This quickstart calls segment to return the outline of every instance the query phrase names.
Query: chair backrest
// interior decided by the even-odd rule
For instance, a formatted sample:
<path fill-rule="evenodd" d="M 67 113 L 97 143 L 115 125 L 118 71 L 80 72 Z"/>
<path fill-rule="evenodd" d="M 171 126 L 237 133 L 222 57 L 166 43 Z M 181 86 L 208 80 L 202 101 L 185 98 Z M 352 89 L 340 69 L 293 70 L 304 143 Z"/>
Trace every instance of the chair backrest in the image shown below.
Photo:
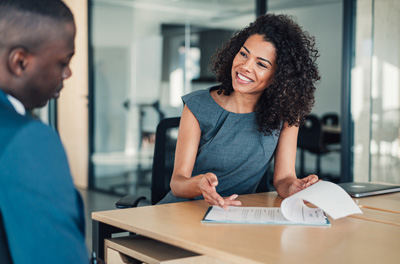
<path fill-rule="evenodd" d="M 258 185 L 255 192 L 257 193 L 268 192 L 270 191 L 270 176 L 269 178 L 270 173 L 269 169 L 267 169 L 263 176 L 258 184 Z"/>
<path fill-rule="evenodd" d="M 151 192 L 151 200 L 152 204 L 155 204 L 165 197 L 165 196 L 170 190 L 170 182 L 173 170 L 178 129 L 180 121 L 180 117 L 174 117 L 162 119 L 158 125 L 156 130 L 155 147 L 153 159 L 152 175 Z"/>
<path fill-rule="evenodd" d="M 325 131 L 323 130 L 322 136 L 321 141 L 322 139 L 322 144 L 328 145 L 331 144 L 340 144 L 341 142 L 341 136 L 340 132 L 334 133 L 336 132 L 331 133 L 333 132 Z M 327 113 L 322 116 L 321 120 L 321 124 L 328 127 L 332 127 L 339 126 L 339 115 L 336 113 Z"/>
<path fill-rule="evenodd" d="M 1 212 L 0 213 L 0 263 L 3 264 L 12 264 L 12 261 L 9 249 L 7 237 L 3 223 Z"/>
<path fill-rule="evenodd" d="M 338 114 L 334 113 L 327 113 L 323 115 L 321 119 L 321 123 L 324 125 L 331 126 L 335 126 L 339 125 L 339 118 Z"/>
<path fill-rule="evenodd" d="M 321 146 L 321 124 L 319 118 L 315 115 L 311 114 L 307 116 L 305 124 L 299 128 L 298 141 L 297 143 L 299 148 L 302 148 L 314 153 L 319 153 L 322 151 Z"/>

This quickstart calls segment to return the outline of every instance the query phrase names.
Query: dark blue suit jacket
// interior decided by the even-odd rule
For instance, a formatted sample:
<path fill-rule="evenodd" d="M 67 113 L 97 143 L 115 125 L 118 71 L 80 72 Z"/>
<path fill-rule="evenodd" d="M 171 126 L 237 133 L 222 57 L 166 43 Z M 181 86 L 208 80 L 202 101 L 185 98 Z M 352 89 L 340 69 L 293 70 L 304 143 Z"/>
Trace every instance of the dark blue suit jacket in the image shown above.
<path fill-rule="evenodd" d="M 8 100 L 4 92 L 0 89 L 0 207 L 12 257 L 14 263 L 39 263 L 43 264 L 76 263 L 88 263 L 89 258 L 84 239 L 84 216 L 82 199 L 73 184 L 65 151 L 57 134 L 49 127 L 31 117 L 19 115 Z"/>

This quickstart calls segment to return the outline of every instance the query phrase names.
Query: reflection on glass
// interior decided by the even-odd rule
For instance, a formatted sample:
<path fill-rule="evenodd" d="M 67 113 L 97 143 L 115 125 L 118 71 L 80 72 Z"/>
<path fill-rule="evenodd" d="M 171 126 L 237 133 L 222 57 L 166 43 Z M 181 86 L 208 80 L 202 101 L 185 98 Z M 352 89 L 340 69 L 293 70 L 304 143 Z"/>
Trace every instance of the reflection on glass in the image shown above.
<path fill-rule="evenodd" d="M 396 29 L 400 21 L 400 17 L 396 12 L 400 7 L 400 2 L 395 0 L 379 1 L 357 0 L 356 47 L 356 67 L 352 73 L 352 93 L 352 111 L 355 129 L 354 177 L 355 181 L 375 181 L 393 183 L 400 183 L 400 177 L 398 173 L 400 167 L 400 136 L 399 132 L 400 122 L 400 52 L 398 48 L 400 44 L 400 32 Z"/>
<path fill-rule="evenodd" d="M 208 2 L 200 1 L 183 1 L 93 0 L 91 5 L 92 21 L 93 77 L 94 103 L 94 151 L 91 156 L 94 169 L 94 187 L 123 195 L 129 193 L 148 196 L 156 127 L 160 120 L 165 117 L 180 116 L 182 109 L 181 95 L 196 89 L 203 89 L 216 83 L 208 69 L 210 58 L 216 49 L 237 30 L 255 18 L 255 2 L 250 0 L 243 11 L 243 1 L 229 1 L 225 0 Z"/>
<path fill-rule="evenodd" d="M 154 135 L 158 122 L 165 117 L 180 116 L 182 109 L 181 96 L 187 92 L 207 88 L 216 84 L 213 74 L 208 70 L 211 56 L 217 48 L 235 32 L 255 19 L 255 0 L 184 0 L 180 1 L 166 0 L 91 0 L 91 38 L 93 55 L 94 125 L 94 152 L 91 157 L 94 169 L 94 187 L 120 194 L 132 193 L 148 196 L 154 144 Z M 268 8 L 270 12 L 292 14 L 304 28 L 317 38 L 317 42 L 322 55 L 318 62 L 323 81 L 319 87 L 313 112 L 319 116 L 327 112 L 340 113 L 340 66 L 332 67 L 332 65 L 341 65 L 342 21 L 338 18 L 342 17 L 342 1 L 312 1 L 316 4 L 304 4 L 303 1 L 269 1 Z M 334 153 L 322 161 L 323 170 L 334 175 L 340 175 L 340 155 Z M 311 156 L 309 170 L 315 172 L 314 163 Z"/>

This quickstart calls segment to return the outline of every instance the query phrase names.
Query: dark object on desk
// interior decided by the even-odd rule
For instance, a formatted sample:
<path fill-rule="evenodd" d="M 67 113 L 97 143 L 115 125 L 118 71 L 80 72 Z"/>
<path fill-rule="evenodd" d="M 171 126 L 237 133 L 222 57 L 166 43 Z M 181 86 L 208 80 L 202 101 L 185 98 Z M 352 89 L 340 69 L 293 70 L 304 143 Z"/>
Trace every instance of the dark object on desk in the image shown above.
<path fill-rule="evenodd" d="M 151 204 L 155 204 L 161 200 L 170 190 L 170 182 L 173 171 L 177 134 L 172 131 L 178 129 L 180 121 L 180 117 L 173 117 L 171 118 L 166 118 L 161 120 L 156 129 L 155 146 L 153 160 L 151 190 Z M 116 208 L 124 208 L 137 207 L 140 201 L 146 200 L 146 196 L 138 197 L 134 195 L 128 195 L 121 198 L 116 204 Z"/>
<path fill-rule="evenodd" d="M 0 213 L 0 263 L 3 264 L 11 264 L 13 263 L 11 257 L 8 244 L 7 235 L 4 228 L 3 223 L 1 212 Z"/>
<path fill-rule="evenodd" d="M 322 133 L 321 127 L 321 123 L 319 119 L 316 115 L 311 114 L 307 116 L 305 124 L 299 128 L 299 131 L 297 145 L 301 149 L 300 156 L 301 161 L 300 162 L 300 177 L 306 177 L 304 169 L 305 167 L 305 155 L 304 151 L 306 150 L 316 155 L 316 172 L 319 177 L 321 174 L 321 167 L 320 163 L 321 155 L 325 154 L 330 152 L 330 150 L 326 148 L 326 146 L 322 141 L 321 137 Z"/>
<path fill-rule="evenodd" d="M 373 183 L 347 182 L 349 183 L 343 183 L 337 184 L 341 187 L 352 197 L 357 198 L 370 196 L 375 195 L 391 193 L 396 192 L 400 192 L 400 185 L 392 185 Z"/>

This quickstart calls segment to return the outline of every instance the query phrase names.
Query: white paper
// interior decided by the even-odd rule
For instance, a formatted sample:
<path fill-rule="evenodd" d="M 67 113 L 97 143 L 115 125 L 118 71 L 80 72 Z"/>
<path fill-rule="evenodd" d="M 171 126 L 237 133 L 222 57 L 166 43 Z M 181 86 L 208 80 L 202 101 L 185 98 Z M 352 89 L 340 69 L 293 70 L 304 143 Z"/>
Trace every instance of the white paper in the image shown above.
<path fill-rule="evenodd" d="M 325 181 L 321 181 L 316 183 L 309 187 L 283 200 L 281 206 L 282 214 L 291 221 L 301 221 L 301 212 L 310 208 L 304 204 L 303 199 L 310 203 L 321 209 L 335 220 L 352 214 L 362 214 L 361 210 L 346 192 L 339 186 L 333 183 Z"/>
<path fill-rule="evenodd" d="M 279 207 L 242 207 L 230 206 L 227 211 L 218 206 L 213 206 L 211 211 L 204 218 L 203 222 L 209 221 L 223 223 L 241 223 L 264 224 L 294 224 L 284 217 Z M 303 218 L 300 223 L 306 224 L 329 225 L 329 222 L 326 218 L 322 210 L 318 208 L 308 208 L 307 213 L 302 214 Z"/>
<path fill-rule="evenodd" d="M 330 182 L 322 181 L 316 183 L 309 187 L 283 200 L 281 207 L 245 207 L 229 206 L 227 211 L 218 206 L 213 206 L 211 210 L 204 216 L 203 222 L 234 223 L 273 224 L 295 224 L 330 225 L 324 213 L 329 214 L 334 220 L 353 214 L 363 214 L 359 208 L 346 192 L 339 186 Z M 310 207 L 304 204 L 305 200 L 318 208 Z"/>
<path fill-rule="evenodd" d="M 282 214 L 279 208 L 255 207 L 243 207 L 229 206 L 228 210 L 224 210 L 224 209 L 218 206 L 213 206 L 212 210 L 206 216 L 205 220 L 217 220 L 223 222 L 247 222 L 258 223 L 278 221 L 286 221 Z"/>

